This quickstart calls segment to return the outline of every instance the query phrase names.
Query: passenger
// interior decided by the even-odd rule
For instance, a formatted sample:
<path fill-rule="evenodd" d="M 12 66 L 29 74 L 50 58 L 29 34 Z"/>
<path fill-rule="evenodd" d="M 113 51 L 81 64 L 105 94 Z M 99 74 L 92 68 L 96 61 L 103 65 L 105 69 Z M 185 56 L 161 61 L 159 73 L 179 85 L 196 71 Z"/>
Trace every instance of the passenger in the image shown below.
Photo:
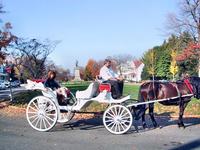
<path fill-rule="evenodd" d="M 123 78 L 114 72 L 111 68 L 111 60 L 107 59 L 105 59 L 104 64 L 104 65 L 100 70 L 100 77 L 103 79 L 103 83 L 109 83 L 111 84 L 111 88 L 112 96 L 114 99 L 117 99 L 121 97 L 123 92 L 123 87 L 124 83 L 123 82 Z"/>
<path fill-rule="evenodd" d="M 61 87 L 55 80 L 56 76 L 56 72 L 54 71 L 49 71 L 48 74 L 46 81 L 44 82 L 44 86 L 49 88 L 53 90 L 54 91 L 56 91 L 58 100 L 59 100 L 59 103 L 61 100 L 61 103 L 65 101 L 63 100 L 67 97 L 67 93 L 68 89 L 64 87 Z"/>

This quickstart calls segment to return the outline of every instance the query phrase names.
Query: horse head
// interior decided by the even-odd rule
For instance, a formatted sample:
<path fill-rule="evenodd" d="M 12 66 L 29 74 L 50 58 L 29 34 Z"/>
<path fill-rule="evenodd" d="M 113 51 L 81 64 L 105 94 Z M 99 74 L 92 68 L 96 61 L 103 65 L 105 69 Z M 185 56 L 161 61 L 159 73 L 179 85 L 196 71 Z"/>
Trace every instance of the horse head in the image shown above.
<path fill-rule="evenodd" d="M 200 77 L 189 77 L 188 79 L 190 83 L 192 86 L 192 90 L 195 98 L 200 99 Z"/>

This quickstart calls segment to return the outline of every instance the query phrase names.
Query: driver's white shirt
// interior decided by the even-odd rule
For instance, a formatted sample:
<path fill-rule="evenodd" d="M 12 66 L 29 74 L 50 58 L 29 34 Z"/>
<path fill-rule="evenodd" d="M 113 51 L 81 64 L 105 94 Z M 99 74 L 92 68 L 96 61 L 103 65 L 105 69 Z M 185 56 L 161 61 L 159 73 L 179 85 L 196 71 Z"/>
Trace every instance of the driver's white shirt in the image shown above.
<path fill-rule="evenodd" d="M 104 65 L 100 70 L 100 78 L 101 76 L 104 81 L 105 81 L 111 78 L 117 78 L 118 77 L 118 73 L 117 75 L 113 70 L 109 68 Z"/>

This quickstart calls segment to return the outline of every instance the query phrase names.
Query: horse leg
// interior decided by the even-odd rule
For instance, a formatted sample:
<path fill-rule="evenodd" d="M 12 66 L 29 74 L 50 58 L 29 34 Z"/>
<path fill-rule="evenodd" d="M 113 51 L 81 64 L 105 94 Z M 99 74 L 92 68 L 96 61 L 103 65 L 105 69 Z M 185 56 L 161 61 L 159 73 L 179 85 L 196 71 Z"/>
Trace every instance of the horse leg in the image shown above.
<path fill-rule="evenodd" d="M 183 122 L 183 117 L 184 111 L 188 103 L 186 101 L 185 104 L 183 100 L 181 100 L 179 106 L 179 116 L 178 127 L 180 128 L 181 127 L 185 128 L 185 126 Z"/>
<path fill-rule="evenodd" d="M 149 114 L 154 127 L 155 129 L 158 125 L 154 117 L 154 104 L 152 103 L 150 104 L 149 105 Z"/>
<path fill-rule="evenodd" d="M 143 109 L 142 116 L 142 124 L 144 130 L 146 127 L 147 127 L 145 119 L 145 114 L 146 110 L 145 107 L 147 106 L 143 105 L 145 106 L 142 106 L 142 111 Z"/>
<path fill-rule="evenodd" d="M 144 114 L 142 116 L 142 124 L 144 130 L 146 127 L 147 127 L 145 119 L 145 111 Z"/>

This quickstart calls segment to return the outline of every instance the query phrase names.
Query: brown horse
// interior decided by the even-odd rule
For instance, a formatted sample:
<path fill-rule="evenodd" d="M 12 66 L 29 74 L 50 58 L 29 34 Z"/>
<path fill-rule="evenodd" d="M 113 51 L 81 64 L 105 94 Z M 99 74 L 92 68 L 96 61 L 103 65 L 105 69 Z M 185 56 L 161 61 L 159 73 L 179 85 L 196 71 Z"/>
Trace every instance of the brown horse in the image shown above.
<path fill-rule="evenodd" d="M 154 103 L 149 103 L 148 102 L 155 100 L 161 100 L 159 103 L 170 106 L 171 105 L 175 105 L 179 106 L 179 117 L 178 126 L 181 127 L 185 127 L 183 121 L 183 117 L 184 111 L 188 103 L 191 99 L 193 96 L 198 99 L 200 99 L 200 78 L 198 77 L 191 77 L 182 81 L 172 82 L 170 82 L 150 81 L 142 84 L 139 91 L 138 102 L 147 102 L 148 104 L 138 105 L 137 107 L 133 107 L 133 110 L 135 117 L 136 115 L 135 119 L 139 119 L 141 115 L 142 119 L 142 122 L 143 128 L 146 128 L 145 116 L 145 112 L 148 106 L 149 110 L 149 114 L 154 127 L 157 127 L 158 125 L 154 117 Z"/>

